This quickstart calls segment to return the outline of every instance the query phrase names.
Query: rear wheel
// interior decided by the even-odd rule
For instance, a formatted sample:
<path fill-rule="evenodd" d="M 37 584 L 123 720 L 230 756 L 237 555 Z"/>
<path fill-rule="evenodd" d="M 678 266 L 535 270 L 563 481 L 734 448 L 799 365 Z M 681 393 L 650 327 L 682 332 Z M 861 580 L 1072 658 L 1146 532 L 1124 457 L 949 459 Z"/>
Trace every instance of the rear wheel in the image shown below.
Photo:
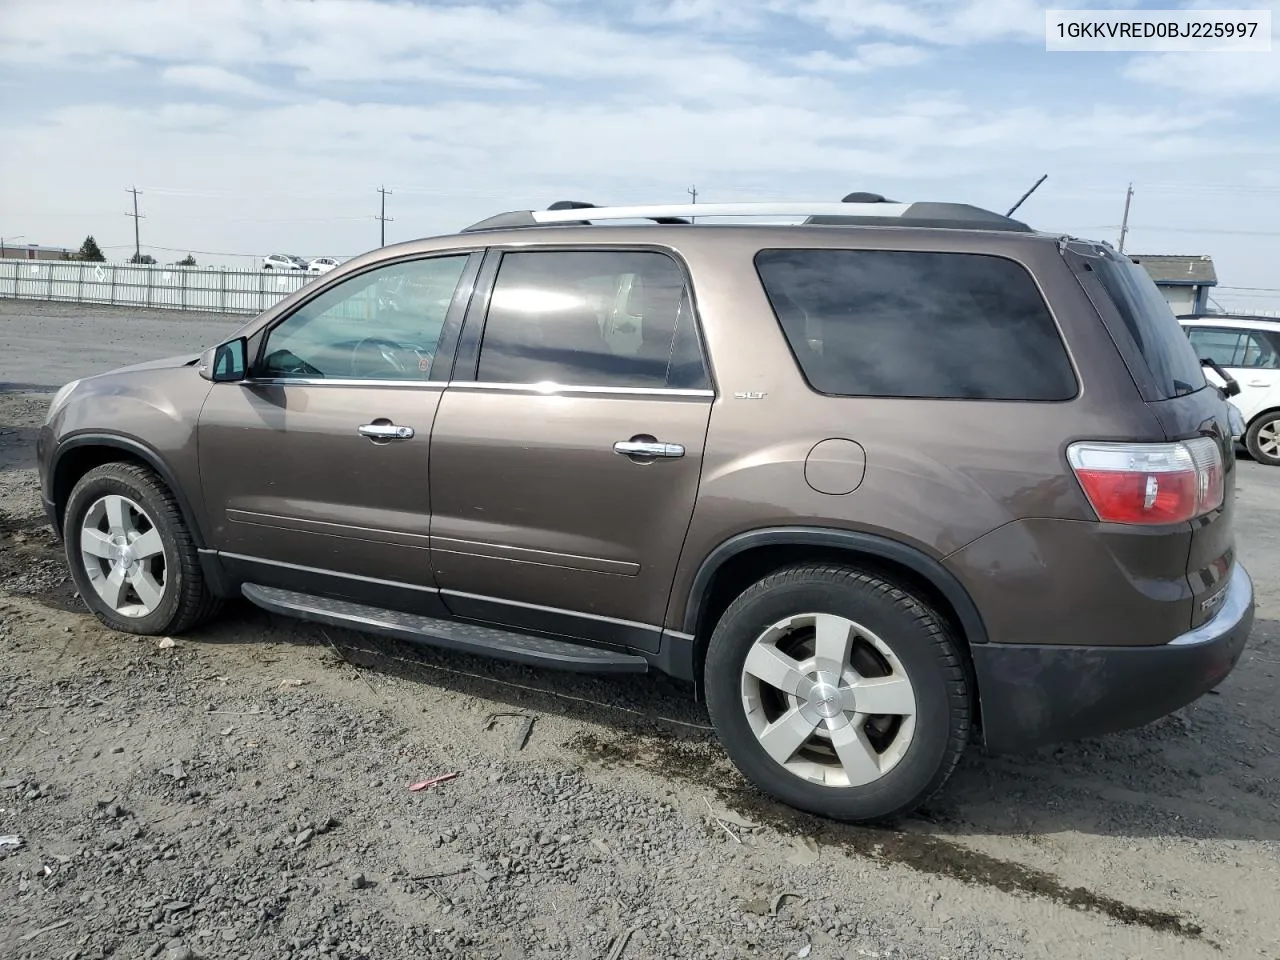
<path fill-rule="evenodd" d="M 90 470 L 78 482 L 70 495 L 63 524 L 67 561 L 83 602 L 105 625 L 122 632 L 151 635 L 181 632 L 208 618 L 219 604 L 207 589 L 191 537 L 173 495 L 153 472 L 132 463 L 110 463 Z"/>
<path fill-rule="evenodd" d="M 876 820 L 911 811 L 946 782 L 967 745 L 971 719 L 968 682 L 956 644 L 943 620 L 918 597 L 885 579 L 845 566 L 796 566 L 768 576 L 745 591 L 725 612 L 710 641 L 705 674 L 708 708 L 719 737 L 736 765 L 757 787 L 795 807 L 846 821 Z"/>
<path fill-rule="evenodd" d="M 1258 417 L 1250 426 L 1245 436 L 1246 446 L 1251 456 L 1260 463 L 1271 465 L 1280 465 L 1280 411 L 1273 411 Z"/>

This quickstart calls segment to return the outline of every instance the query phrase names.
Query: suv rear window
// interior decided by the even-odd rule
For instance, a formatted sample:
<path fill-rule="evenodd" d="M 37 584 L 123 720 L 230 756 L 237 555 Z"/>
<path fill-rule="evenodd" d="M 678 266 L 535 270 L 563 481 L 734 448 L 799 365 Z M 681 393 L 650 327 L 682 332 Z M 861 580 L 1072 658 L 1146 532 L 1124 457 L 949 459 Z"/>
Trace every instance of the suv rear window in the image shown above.
<path fill-rule="evenodd" d="M 1032 279 L 1024 268 L 1005 258 L 975 254 L 896 251 L 777 249 L 758 252 L 755 263 L 769 300 L 807 381 L 817 391 L 830 395 L 954 399 L 1059 401 L 1073 398 L 1077 389 L 1076 379 L 1057 327 Z"/>
<path fill-rule="evenodd" d="M 1136 347 L 1149 369 L 1157 389 L 1165 399 L 1192 393 L 1206 386 L 1203 370 L 1195 351 L 1158 288 L 1144 269 L 1126 258 L 1107 256 L 1093 261 L 1093 266 L 1104 289 L 1112 301 Z"/>

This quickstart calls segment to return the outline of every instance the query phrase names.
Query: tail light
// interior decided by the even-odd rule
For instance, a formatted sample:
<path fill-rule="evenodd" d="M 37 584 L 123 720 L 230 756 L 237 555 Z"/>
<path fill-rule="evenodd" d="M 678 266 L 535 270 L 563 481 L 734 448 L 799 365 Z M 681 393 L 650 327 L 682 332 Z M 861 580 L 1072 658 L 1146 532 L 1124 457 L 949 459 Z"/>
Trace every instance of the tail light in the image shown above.
<path fill-rule="evenodd" d="M 1187 521 L 1221 507 L 1224 495 L 1224 465 L 1220 447 L 1213 438 L 1203 437 L 1179 442 L 1147 444 L 1129 443 L 1079 442 L 1068 447 L 1068 459 L 1089 501 L 1101 521 L 1128 524 L 1167 524 Z"/>

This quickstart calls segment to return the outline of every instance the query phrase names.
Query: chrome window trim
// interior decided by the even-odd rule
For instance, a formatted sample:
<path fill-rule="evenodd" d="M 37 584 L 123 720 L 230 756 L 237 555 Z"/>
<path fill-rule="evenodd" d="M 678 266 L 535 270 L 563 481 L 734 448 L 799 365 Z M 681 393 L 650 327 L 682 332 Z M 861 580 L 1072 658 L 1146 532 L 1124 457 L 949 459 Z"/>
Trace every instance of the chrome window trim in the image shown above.
<path fill-rule="evenodd" d="M 277 378 L 256 378 L 239 381 L 244 385 L 319 386 L 351 387 L 362 386 L 370 386 L 404 388 L 420 388 L 424 387 L 445 388 L 451 385 L 446 381 L 391 379 L 327 378 Z"/>
<path fill-rule="evenodd" d="M 629 396 L 666 396 L 715 399 L 716 394 L 712 389 L 685 389 L 658 387 L 639 387 L 575 385 L 547 382 L 530 384 L 526 383 L 485 382 L 466 380 L 453 380 L 448 383 L 449 389 L 470 389 L 508 391 L 551 396 L 569 393 L 610 394 Z"/>

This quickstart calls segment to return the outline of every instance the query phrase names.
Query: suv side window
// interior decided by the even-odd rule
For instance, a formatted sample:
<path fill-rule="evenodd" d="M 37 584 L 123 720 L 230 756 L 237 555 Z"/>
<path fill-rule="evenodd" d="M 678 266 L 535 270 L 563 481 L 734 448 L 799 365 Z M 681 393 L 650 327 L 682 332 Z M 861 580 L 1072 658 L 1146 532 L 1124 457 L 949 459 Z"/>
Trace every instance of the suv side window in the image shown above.
<path fill-rule="evenodd" d="M 445 321 L 468 255 L 464 254 L 394 263 L 345 279 L 297 309 L 268 333 L 256 376 L 270 378 L 328 378 L 370 380 L 428 380 Z"/>
<path fill-rule="evenodd" d="M 1199 357 L 1212 359 L 1224 367 L 1267 369 L 1280 369 L 1280 356 L 1277 352 L 1275 338 L 1262 331 L 1230 328 L 1200 327 L 1189 330 L 1189 338 Z"/>
<path fill-rule="evenodd" d="M 758 252 L 755 263 L 769 300 L 806 379 L 814 390 L 830 395 L 956 399 L 1063 401 L 1077 393 L 1075 376 L 1056 324 L 1028 271 L 1010 259 L 980 254 L 814 249 L 777 249 Z"/>
<path fill-rule="evenodd" d="M 531 251 L 504 254 L 496 277 L 483 332 L 476 379 L 481 382 L 641 388 L 708 389 L 709 381 L 700 348 L 691 299 L 682 272 L 673 259 L 661 253 L 638 251 Z"/>

